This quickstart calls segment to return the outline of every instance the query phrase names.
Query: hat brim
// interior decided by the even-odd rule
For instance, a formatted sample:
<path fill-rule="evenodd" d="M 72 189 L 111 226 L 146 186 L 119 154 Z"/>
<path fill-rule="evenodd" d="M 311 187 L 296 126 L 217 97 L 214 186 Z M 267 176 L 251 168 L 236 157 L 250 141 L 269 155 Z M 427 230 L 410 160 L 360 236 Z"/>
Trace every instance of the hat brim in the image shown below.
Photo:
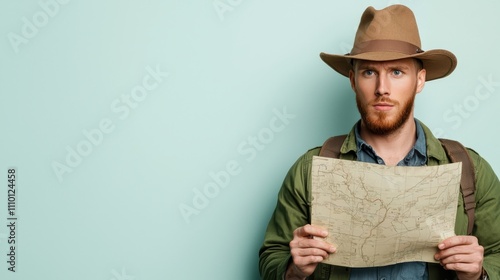
<path fill-rule="evenodd" d="M 451 74 L 457 66 L 457 59 L 454 54 L 446 50 L 437 49 L 423 52 L 411 55 L 391 52 L 368 52 L 355 55 L 338 55 L 323 53 L 325 52 L 320 53 L 321 59 L 328 65 L 343 76 L 349 77 L 349 71 L 353 69 L 351 63 L 352 59 L 366 60 L 371 61 L 388 61 L 409 58 L 416 58 L 422 61 L 424 70 L 426 68 L 426 81 L 429 81 L 445 77 Z"/>

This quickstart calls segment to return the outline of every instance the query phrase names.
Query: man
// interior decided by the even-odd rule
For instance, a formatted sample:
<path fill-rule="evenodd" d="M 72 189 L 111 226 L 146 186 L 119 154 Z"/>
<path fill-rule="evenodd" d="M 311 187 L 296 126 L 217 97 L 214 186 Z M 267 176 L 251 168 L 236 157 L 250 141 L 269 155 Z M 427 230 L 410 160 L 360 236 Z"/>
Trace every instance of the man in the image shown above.
<path fill-rule="evenodd" d="M 444 50 L 422 51 L 416 21 L 411 10 L 401 5 L 392 5 L 380 11 L 370 7 L 366 9 L 361 18 L 351 53 L 344 55 L 320 54 L 321 58 L 336 71 L 349 78 L 361 118 L 348 135 L 341 148 L 340 159 L 353 160 L 390 165 L 417 166 L 446 164 L 450 162 L 440 143 L 425 125 L 414 118 L 414 101 L 416 94 L 422 91 L 425 82 L 447 76 L 455 69 L 457 59 L 451 52 Z M 500 183 L 489 164 L 472 150 L 468 150 L 474 164 L 476 179 L 476 212 L 473 235 L 466 235 L 467 217 L 460 196 L 455 229 L 456 236 L 450 237 L 438 244 L 435 259 L 440 263 L 407 262 L 383 267 L 351 268 L 332 266 L 321 262 L 331 254 L 335 254 L 337 248 L 317 237 L 324 237 L 329 234 L 323 229 L 310 224 L 311 170 L 312 157 L 319 154 L 319 148 L 315 148 L 302 155 L 288 172 L 279 194 L 276 208 L 267 228 L 264 242 L 259 252 L 260 260 L 259 267 L 263 279 L 444 279 L 448 277 L 463 279 L 500 279 Z"/>

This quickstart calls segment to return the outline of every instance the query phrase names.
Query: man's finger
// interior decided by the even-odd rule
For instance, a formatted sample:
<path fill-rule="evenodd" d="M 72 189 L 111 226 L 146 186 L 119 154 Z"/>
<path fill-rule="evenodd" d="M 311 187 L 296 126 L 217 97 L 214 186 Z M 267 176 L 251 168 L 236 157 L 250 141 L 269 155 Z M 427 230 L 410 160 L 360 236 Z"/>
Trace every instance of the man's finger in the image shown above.
<path fill-rule="evenodd" d="M 323 258 L 324 259 L 328 257 L 330 253 L 322 249 L 316 248 L 308 248 L 306 249 L 298 250 L 297 253 L 298 256 L 302 257 L 315 256 L 319 256 Z"/>
<path fill-rule="evenodd" d="M 322 240 L 314 239 L 305 239 L 307 240 L 302 240 L 298 242 L 298 246 L 302 248 L 317 248 L 329 253 L 332 253 L 336 251 L 336 248 L 332 245 Z"/>
<path fill-rule="evenodd" d="M 461 245 L 473 245 L 478 244 L 477 238 L 474 236 L 454 236 L 449 238 L 448 238 L 441 242 L 438 246 L 439 249 L 442 250 Z"/>
<path fill-rule="evenodd" d="M 309 224 L 308 224 L 304 226 L 296 229 L 294 233 L 295 235 L 303 237 L 316 236 L 321 237 L 325 237 L 329 234 L 328 233 L 325 229 L 315 226 L 313 226 Z"/>

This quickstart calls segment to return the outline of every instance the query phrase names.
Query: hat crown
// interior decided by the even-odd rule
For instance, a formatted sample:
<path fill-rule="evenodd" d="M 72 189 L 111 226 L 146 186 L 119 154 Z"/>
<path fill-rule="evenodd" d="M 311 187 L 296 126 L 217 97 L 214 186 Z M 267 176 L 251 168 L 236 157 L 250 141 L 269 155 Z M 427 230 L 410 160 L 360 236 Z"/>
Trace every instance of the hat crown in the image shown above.
<path fill-rule="evenodd" d="M 409 8 L 403 5 L 392 5 L 381 10 L 377 10 L 372 7 L 368 7 L 362 15 L 358 29 L 356 33 L 353 51 L 359 46 L 371 41 L 384 40 L 399 41 L 408 43 L 420 49 L 421 47 L 421 43 L 418 28 L 414 14 Z"/>

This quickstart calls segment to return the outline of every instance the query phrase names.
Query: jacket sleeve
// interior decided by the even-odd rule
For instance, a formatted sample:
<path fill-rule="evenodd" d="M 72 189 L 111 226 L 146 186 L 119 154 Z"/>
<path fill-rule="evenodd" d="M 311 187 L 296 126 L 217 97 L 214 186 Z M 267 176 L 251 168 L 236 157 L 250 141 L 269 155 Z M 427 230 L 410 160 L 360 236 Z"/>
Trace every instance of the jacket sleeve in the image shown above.
<path fill-rule="evenodd" d="M 476 174 L 476 198 L 475 223 L 473 233 L 478 239 L 480 245 L 484 246 L 484 257 L 483 266 L 487 272 L 490 279 L 496 279 L 500 280 L 500 183 L 498 178 L 491 167 L 486 160 L 481 157 L 475 152 L 471 150 L 470 153 L 474 163 Z"/>
<path fill-rule="evenodd" d="M 308 180 L 312 159 L 312 153 L 308 152 L 297 160 L 288 172 L 284 180 L 278 195 L 277 204 L 273 214 L 268 224 L 263 243 L 259 251 L 259 268 L 262 279 L 269 280 L 282 280 L 291 258 L 289 244 L 293 237 L 293 231 L 297 228 L 309 223 L 310 211 Z"/>

